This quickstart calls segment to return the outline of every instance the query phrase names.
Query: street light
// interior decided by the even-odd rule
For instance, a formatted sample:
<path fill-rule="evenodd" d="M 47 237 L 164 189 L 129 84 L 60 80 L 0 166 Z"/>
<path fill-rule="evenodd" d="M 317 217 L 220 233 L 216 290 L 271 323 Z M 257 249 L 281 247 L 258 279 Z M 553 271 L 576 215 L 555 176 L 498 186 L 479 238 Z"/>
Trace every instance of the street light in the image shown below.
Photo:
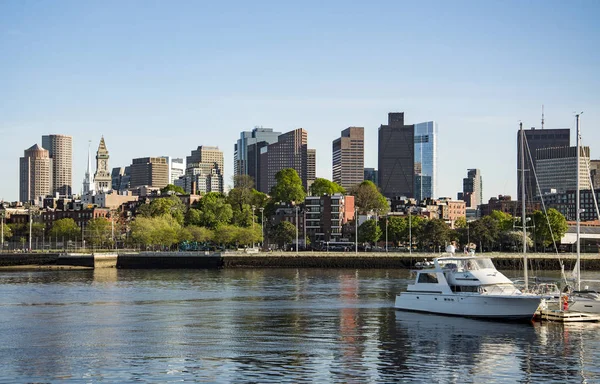
<path fill-rule="evenodd" d="M 386 254 L 388 251 L 388 214 L 386 214 L 386 223 L 385 221 L 386 227 L 385 225 L 386 235 L 385 246 Z"/>
<path fill-rule="evenodd" d="M 255 205 L 253 205 L 251 206 L 252 210 L 252 230 L 253 234 L 252 237 L 254 236 L 255 220 Z M 253 240 L 252 248 L 254 248 L 254 242 Z"/>
<path fill-rule="evenodd" d="M 261 230 L 262 246 L 264 249 L 264 207 L 259 208 L 259 209 L 261 213 Z"/>
<path fill-rule="evenodd" d="M 297 206 L 295 207 L 296 213 L 296 254 L 298 254 L 298 213 L 299 207 Z"/>
<path fill-rule="evenodd" d="M 411 256 L 412 252 L 412 236 L 411 219 L 411 214 L 410 207 L 408 212 L 409 218 L 409 253 Z"/>
<path fill-rule="evenodd" d="M 355 252 L 357 255 L 358 251 L 358 210 L 356 206 L 355 208 Z"/>
<path fill-rule="evenodd" d="M 0 211 L 1 225 L 0 223 L 1 228 L 0 243 L 0 251 L 3 251 L 4 249 L 4 228 L 5 212 L 3 209 L 1 213 Z"/>

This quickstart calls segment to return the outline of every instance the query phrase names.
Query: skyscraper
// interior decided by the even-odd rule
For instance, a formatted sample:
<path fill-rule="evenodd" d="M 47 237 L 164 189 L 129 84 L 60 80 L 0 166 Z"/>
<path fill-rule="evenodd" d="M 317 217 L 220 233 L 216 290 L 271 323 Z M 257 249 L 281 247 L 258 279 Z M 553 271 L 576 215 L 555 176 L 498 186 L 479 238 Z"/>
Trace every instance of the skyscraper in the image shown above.
<path fill-rule="evenodd" d="M 309 152 L 307 142 L 307 131 L 299 127 L 298 129 L 279 135 L 278 141 L 262 148 L 260 156 L 260 164 L 261 168 L 260 175 L 261 179 L 259 184 L 261 192 L 270 193 L 271 188 L 276 184 L 275 176 L 281 169 L 292 168 L 296 170 L 303 183 L 303 187 L 306 189 L 311 185 L 314 180 L 313 168 L 314 160 L 309 160 Z M 312 151 L 310 157 L 312 159 L 316 158 L 316 152 Z"/>
<path fill-rule="evenodd" d="M 404 125 L 404 113 L 388 113 L 388 125 L 381 125 L 378 132 L 378 167 L 379 187 L 383 195 L 390 198 L 399 196 L 414 197 L 414 182 L 413 178 L 414 170 L 414 125 Z"/>
<path fill-rule="evenodd" d="M 476 208 L 481 205 L 483 200 L 482 195 L 482 179 L 481 174 L 479 169 L 468 169 L 467 177 L 463 179 L 463 190 L 462 194 L 459 194 L 459 200 L 462 200 L 466 202 L 466 208 Z"/>
<path fill-rule="evenodd" d="M 198 192 L 204 193 L 211 192 L 224 192 L 223 167 L 224 160 L 223 153 L 218 147 L 208 146 L 199 146 L 197 149 L 192 151 L 190 156 L 186 157 L 186 168 L 185 175 L 174 181 L 175 185 L 183 188 L 187 193 L 194 194 Z"/>
<path fill-rule="evenodd" d="M 94 175 L 94 181 L 95 191 L 98 193 L 106 192 L 112 189 L 112 177 L 108 167 L 109 153 L 106 147 L 105 142 L 102 136 L 99 145 L 96 156 L 96 171 Z"/>
<path fill-rule="evenodd" d="M 437 186 L 437 136 L 438 128 L 437 123 L 433 121 L 421 123 L 414 125 L 414 197 L 419 201 L 429 198 L 436 198 Z"/>
<path fill-rule="evenodd" d="M 333 141 L 332 146 L 332 181 L 338 184 L 347 190 L 352 187 L 361 183 L 364 179 L 364 127 L 349 127 L 341 132 L 341 137 Z"/>
<path fill-rule="evenodd" d="M 577 188 L 577 147 L 554 147 L 550 148 L 541 148 L 536 151 L 536 172 L 539 188 L 542 194 L 552 192 L 563 193 Z M 587 190 L 591 189 L 590 177 L 587 167 L 589 160 L 590 148 L 586 146 L 580 148 L 580 171 L 579 184 L 580 190 Z M 533 196 L 540 195 L 537 188 Z"/>
<path fill-rule="evenodd" d="M 525 195 L 526 201 L 531 201 L 533 197 L 537 195 L 537 188 L 535 179 L 535 175 L 533 171 L 536 166 L 536 150 L 543 148 L 570 146 L 570 129 L 538 129 L 532 128 L 527 130 L 523 130 L 525 141 L 524 161 L 525 165 Z M 517 130 L 517 187 L 518 201 L 522 200 L 521 183 L 521 131 Z"/>
<path fill-rule="evenodd" d="M 72 194 L 72 136 L 56 134 L 42 136 L 42 147 L 47 150 L 52 161 L 52 193 L 58 193 L 64 196 L 68 196 Z"/>
<path fill-rule="evenodd" d="M 51 194 L 52 178 L 52 160 L 49 155 L 50 152 L 36 144 L 24 151 L 24 156 L 20 158 L 20 202 L 38 203 L 39 199 Z"/>
<path fill-rule="evenodd" d="M 281 132 L 275 132 L 272 128 L 255 127 L 251 132 L 245 131 L 240 133 L 240 138 L 234 146 L 234 176 L 239 175 L 248 175 L 253 178 L 258 189 L 260 166 L 260 150 L 268 145 L 276 142 Z"/>
<path fill-rule="evenodd" d="M 372 182 L 376 185 L 378 185 L 378 172 L 379 171 L 374 168 L 364 168 L 364 178 L 365 182 L 367 180 Z"/>
<path fill-rule="evenodd" d="M 161 157 L 148 157 L 144 158 L 133 159 L 130 169 L 131 174 L 130 179 L 130 188 L 134 188 L 144 186 L 159 188 L 163 188 L 169 184 L 168 175 L 168 165 L 166 159 Z"/>

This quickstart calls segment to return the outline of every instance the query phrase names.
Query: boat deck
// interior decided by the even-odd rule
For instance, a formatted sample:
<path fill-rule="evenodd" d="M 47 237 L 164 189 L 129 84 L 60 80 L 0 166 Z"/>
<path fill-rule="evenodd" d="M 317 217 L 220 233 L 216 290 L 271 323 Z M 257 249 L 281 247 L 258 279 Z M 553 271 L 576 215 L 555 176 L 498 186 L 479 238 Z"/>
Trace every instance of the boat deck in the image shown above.
<path fill-rule="evenodd" d="M 563 323 L 580 322 L 600 322 L 600 315 L 590 314 L 591 313 L 576 312 L 564 311 L 552 309 L 542 309 L 537 311 L 534 317 L 536 320 L 545 321 L 559 322 Z"/>

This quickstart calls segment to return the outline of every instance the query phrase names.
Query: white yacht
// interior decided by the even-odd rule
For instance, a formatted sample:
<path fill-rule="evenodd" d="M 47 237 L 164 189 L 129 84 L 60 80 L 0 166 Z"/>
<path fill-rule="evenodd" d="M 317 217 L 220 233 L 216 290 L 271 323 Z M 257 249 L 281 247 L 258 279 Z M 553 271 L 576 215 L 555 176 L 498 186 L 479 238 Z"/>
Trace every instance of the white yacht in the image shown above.
<path fill-rule="evenodd" d="M 542 297 L 538 295 L 524 293 L 515 287 L 512 281 L 497 270 L 489 258 L 470 256 L 462 257 L 452 255 L 433 259 L 433 268 L 416 270 L 415 283 L 408 285 L 407 290 L 396 296 L 395 309 L 476 318 L 484 318 L 508 321 L 531 320 L 540 304 Z"/>

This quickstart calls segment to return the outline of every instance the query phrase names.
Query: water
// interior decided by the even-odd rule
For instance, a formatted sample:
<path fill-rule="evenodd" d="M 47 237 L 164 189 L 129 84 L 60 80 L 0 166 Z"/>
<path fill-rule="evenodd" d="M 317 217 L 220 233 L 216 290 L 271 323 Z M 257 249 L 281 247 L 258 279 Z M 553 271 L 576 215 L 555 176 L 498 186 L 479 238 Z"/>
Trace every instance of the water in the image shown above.
<path fill-rule="evenodd" d="M 600 382 L 600 325 L 510 324 L 401 312 L 392 310 L 395 294 L 405 288 L 409 280 L 407 270 L 350 270 L 280 269 L 203 271 L 199 270 L 126 270 L 107 269 L 91 271 L 58 271 L 0 272 L 0 382 L 169 382 L 190 381 L 213 382 L 430 382 L 438 383 L 553 382 Z"/>

